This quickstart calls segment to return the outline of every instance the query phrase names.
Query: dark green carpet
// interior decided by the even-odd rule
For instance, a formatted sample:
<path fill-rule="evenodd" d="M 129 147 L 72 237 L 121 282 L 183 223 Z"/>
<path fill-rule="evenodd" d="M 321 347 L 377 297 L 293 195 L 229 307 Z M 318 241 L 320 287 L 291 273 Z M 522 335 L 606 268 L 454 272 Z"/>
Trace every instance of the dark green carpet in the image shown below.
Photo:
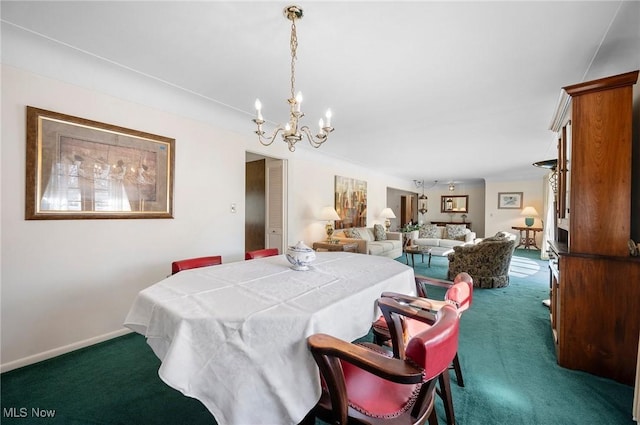
<path fill-rule="evenodd" d="M 474 290 L 473 306 L 462 316 L 459 354 L 466 386 L 459 388 L 452 378 L 452 388 L 457 422 L 461 424 L 560 425 L 635 424 L 632 418 L 633 387 L 582 372 L 565 369 L 557 366 L 549 320 L 549 310 L 541 302 L 549 296 L 549 274 L 546 262 L 539 260 L 539 251 L 527 251 L 518 249 L 512 261 L 509 286 L 505 288 Z M 418 260 L 415 270 L 417 274 L 446 279 L 448 263 L 444 257 L 433 257 L 430 270 Z M 443 289 L 427 286 L 429 296 L 442 299 Z M 437 405 L 440 421 L 444 423 L 443 410 Z"/>
<path fill-rule="evenodd" d="M 184 396 L 161 381 L 157 374 L 160 363 L 140 334 L 130 334 L 33 365 L 5 373 L 1 375 L 2 424 L 63 424 L 78 425 L 103 424 L 107 425 L 156 424 L 216 424 L 209 412 L 199 401 Z M 55 417 L 47 419 L 39 418 L 32 413 L 34 409 L 55 410 Z M 26 418 L 10 418 L 7 412 L 11 408 L 26 409 Z"/>
<path fill-rule="evenodd" d="M 507 288 L 475 290 L 473 307 L 462 316 L 459 352 L 466 386 L 461 388 L 451 379 L 456 416 L 460 425 L 524 424 L 531 425 L 592 425 L 609 424 L 634 425 L 631 416 L 633 388 L 584 373 L 561 368 L 556 365 L 549 322 L 549 310 L 541 304 L 541 300 L 548 297 L 548 272 L 545 263 L 536 259 L 538 254 L 519 251 L 512 265 L 511 285 Z M 164 384 L 157 376 L 159 361 L 140 335 L 132 334 L 33 365 L 0 375 L 2 412 L 1 424 L 123 424 L 215 424 L 214 420 L 200 402 L 184 396 Z M 418 260 L 416 273 L 441 278 L 446 278 L 447 259 L 433 256 L 430 270 Z M 33 409 L 56 411 L 53 418 L 37 417 Z M 443 294 L 441 289 L 428 287 L 429 295 L 440 299 Z M 443 411 L 437 404 L 440 423 L 445 423 Z"/>

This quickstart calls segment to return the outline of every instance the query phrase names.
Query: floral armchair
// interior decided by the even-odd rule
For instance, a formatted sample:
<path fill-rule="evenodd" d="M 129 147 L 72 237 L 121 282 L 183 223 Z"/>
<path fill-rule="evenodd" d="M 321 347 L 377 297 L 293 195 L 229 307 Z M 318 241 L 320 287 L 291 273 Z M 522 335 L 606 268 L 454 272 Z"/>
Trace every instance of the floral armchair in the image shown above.
<path fill-rule="evenodd" d="M 473 277 L 474 287 L 483 288 L 494 288 L 505 287 L 509 285 L 509 270 L 511 261 L 516 245 L 516 236 L 506 232 L 500 232 L 494 236 L 484 239 L 476 245 L 453 246 L 454 252 L 448 255 L 449 262 L 448 279 L 452 281 L 458 273 L 466 272 Z"/>

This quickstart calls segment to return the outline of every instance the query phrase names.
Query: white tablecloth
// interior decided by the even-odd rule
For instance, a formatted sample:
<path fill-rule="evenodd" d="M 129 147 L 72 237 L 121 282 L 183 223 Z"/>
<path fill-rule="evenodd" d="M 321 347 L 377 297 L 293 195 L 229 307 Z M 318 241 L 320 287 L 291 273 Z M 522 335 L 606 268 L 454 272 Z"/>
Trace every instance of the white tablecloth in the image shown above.
<path fill-rule="evenodd" d="M 338 252 L 318 253 L 310 271 L 293 271 L 283 255 L 183 271 L 140 292 L 134 302 L 124 325 L 145 336 L 149 345 L 162 362 L 159 373 L 162 380 L 184 394 L 200 400 L 211 412 L 219 424 L 276 424 L 299 423 L 320 397 L 320 384 L 316 365 L 306 346 L 306 337 L 321 331 L 349 341 L 366 335 L 377 316 L 375 301 L 384 290 L 415 294 L 414 274 L 411 268 L 394 260 L 382 257 Z"/>

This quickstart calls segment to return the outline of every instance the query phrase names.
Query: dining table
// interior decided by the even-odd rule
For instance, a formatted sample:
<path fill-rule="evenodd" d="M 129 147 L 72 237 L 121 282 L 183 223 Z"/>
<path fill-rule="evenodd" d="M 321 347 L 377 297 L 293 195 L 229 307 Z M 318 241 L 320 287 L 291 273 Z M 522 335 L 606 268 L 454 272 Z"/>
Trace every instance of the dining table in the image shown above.
<path fill-rule="evenodd" d="M 182 271 L 140 291 L 133 302 L 124 324 L 132 330 L 145 336 L 148 344 L 161 362 L 158 374 L 165 383 L 186 395 L 200 400 L 212 414 L 218 424 L 295 424 L 300 422 L 320 398 L 321 387 L 318 369 L 306 346 L 306 337 L 316 333 L 326 333 L 350 342 L 368 334 L 372 323 L 379 316 L 376 301 L 384 290 L 414 295 L 415 287 L 414 269 L 390 258 L 345 252 L 319 252 L 307 271 L 293 270 L 285 255 L 229 263 Z"/>

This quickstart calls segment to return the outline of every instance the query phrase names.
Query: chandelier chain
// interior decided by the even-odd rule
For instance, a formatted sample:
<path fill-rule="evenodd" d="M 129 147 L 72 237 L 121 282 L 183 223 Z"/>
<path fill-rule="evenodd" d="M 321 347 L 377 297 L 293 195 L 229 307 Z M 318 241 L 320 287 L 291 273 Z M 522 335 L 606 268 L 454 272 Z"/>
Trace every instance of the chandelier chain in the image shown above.
<path fill-rule="evenodd" d="M 297 47 L 298 45 L 296 28 L 295 19 L 292 19 L 291 32 L 290 46 L 291 54 L 291 98 L 293 99 L 295 96 L 295 61 L 297 58 Z"/>

